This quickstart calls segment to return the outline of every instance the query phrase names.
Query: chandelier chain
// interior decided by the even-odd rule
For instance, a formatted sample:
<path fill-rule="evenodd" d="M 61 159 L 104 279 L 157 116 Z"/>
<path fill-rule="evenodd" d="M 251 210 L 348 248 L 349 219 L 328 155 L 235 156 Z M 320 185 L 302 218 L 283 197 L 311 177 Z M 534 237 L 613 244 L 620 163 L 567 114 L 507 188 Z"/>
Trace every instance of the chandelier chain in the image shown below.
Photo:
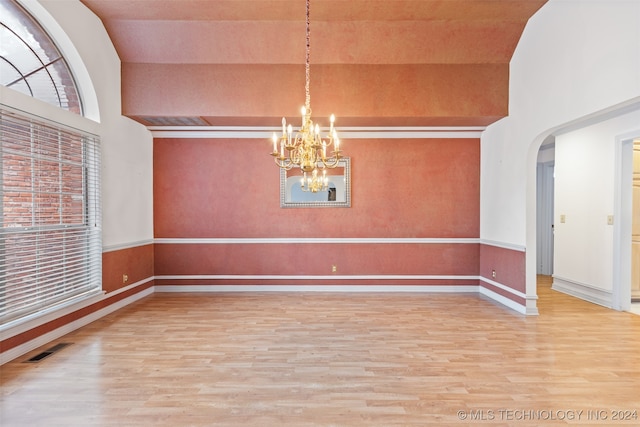
<path fill-rule="evenodd" d="M 306 45 L 305 68 L 305 106 L 308 111 L 310 111 L 310 0 L 306 0 Z"/>
<path fill-rule="evenodd" d="M 310 92 L 310 0 L 306 0 L 306 40 L 305 73 L 305 105 L 301 110 L 302 121 L 299 129 L 295 131 L 291 124 L 287 125 L 286 118 L 282 117 L 282 133 L 279 138 L 274 131 L 272 139 L 273 143 L 273 149 L 271 153 L 278 167 L 288 171 L 295 167 L 299 168 L 301 172 L 301 190 L 310 192 L 328 191 L 329 178 L 327 174 L 327 169 L 332 169 L 338 166 L 342 157 L 342 152 L 340 148 L 340 141 L 334 126 L 335 116 L 331 114 L 329 130 L 326 138 L 322 136 L 320 126 L 311 120 Z"/>

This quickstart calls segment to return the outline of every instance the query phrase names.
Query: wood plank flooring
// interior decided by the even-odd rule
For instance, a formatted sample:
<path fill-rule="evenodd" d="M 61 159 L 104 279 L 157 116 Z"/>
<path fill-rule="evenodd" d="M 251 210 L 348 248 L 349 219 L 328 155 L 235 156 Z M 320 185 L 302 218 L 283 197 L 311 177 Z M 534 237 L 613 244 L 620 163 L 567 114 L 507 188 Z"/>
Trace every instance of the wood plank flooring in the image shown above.
<path fill-rule="evenodd" d="M 250 294 L 155 294 L 0 367 L 0 426 L 20 426 L 445 426 L 481 424 L 495 426 L 640 425 L 640 316 L 606 309 L 550 290 L 548 281 L 542 280 L 539 291 L 539 317 L 525 317 L 477 295 L 280 293 Z M 73 344 L 38 363 L 23 363 L 27 359 L 61 341 Z"/>

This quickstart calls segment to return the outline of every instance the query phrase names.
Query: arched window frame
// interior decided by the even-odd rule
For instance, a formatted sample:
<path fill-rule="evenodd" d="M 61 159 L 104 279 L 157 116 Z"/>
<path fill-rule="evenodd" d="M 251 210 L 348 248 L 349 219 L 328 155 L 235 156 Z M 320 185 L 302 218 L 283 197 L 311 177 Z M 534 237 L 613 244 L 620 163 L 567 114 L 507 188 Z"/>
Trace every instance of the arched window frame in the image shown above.
<path fill-rule="evenodd" d="M 37 20 L 15 0 L 0 0 L 0 43 L 5 47 L 0 50 L 0 84 L 66 110 L 83 115 L 82 103 L 73 73 L 57 45 Z"/>

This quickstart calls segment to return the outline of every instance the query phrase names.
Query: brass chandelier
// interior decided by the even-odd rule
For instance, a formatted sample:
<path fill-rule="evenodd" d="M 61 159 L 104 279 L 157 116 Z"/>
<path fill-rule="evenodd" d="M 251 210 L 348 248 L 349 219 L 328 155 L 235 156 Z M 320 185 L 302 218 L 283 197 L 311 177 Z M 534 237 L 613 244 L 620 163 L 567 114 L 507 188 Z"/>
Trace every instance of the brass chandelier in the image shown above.
<path fill-rule="evenodd" d="M 305 106 L 301 108 L 302 121 L 300 129 L 295 134 L 291 124 L 287 125 L 285 117 L 282 121 L 282 134 L 279 139 L 274 131 L 273 138 L 273 150 L 271 154 L 274 158 L 276 164 L 282 169 L 289 170 L 296 166 L 302 170 L 301 190 L 310 192 L 326 191 L 328 187 L 328 180 L 325 169 L 337 167 L 341 156 L 340 142 L 334 127 L 335 116 L 332 114 L 330 118 L 330 127 L 328 135 L 324 139 L 320 133 L 320 127 L 311 120 L 310 93 L 310 0 L 306 0 L 306 49 L 305 72 Z"/>

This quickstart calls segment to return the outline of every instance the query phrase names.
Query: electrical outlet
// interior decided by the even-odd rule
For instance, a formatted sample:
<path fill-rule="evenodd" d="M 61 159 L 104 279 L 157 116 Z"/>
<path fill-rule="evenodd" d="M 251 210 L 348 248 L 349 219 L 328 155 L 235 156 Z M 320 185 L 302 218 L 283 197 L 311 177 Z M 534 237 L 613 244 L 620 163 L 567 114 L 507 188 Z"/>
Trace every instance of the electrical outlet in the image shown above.
<path fill-rule="evenodd" d="M 122 278 L 122 282 L 123 284 L 128 282 L 129 278 L 128 280 L 128 276 L 127 274 L 123 274 Z"/>
<path fill-rule="evenodd" d="M 332 272 L 335 273 L 337 272 L 337 265 L 332 265 Z"/>
<path fill-rule="evenodd" d="M 496 278 L 496 271 L 494 270 L 492 270 L 492 278 Z"/>

